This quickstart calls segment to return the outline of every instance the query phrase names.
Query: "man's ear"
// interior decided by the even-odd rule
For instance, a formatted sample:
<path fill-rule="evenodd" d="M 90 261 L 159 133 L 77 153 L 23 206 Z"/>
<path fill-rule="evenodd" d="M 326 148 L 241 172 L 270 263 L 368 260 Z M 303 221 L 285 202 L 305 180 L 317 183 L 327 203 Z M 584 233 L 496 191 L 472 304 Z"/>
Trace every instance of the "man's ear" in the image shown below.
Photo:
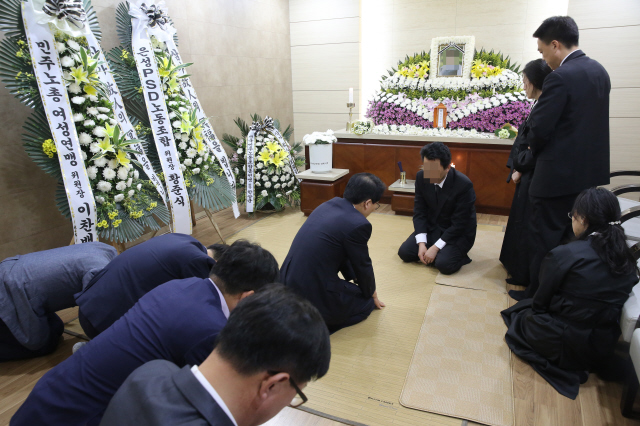
<path fill-rule="evenodd" d="M 288 386 L 289 378 L 289 374 L 284 372 L 283 372 L 272 375 L 266 373 L 260 385 L 258 398 L 262 402 L 264 402 L 274 395 L 274 393 L 279 391 L 282 387 L 283 384 Z"/>
<path fill-rule="evenodd" d="M 251 291 L 246 291 L 240 294 L 240 296 L 239 300 L 241 300 L 245 298 L 246 297 L 253 295 L 256 292 L 253 290 L 249 290 Z"/>

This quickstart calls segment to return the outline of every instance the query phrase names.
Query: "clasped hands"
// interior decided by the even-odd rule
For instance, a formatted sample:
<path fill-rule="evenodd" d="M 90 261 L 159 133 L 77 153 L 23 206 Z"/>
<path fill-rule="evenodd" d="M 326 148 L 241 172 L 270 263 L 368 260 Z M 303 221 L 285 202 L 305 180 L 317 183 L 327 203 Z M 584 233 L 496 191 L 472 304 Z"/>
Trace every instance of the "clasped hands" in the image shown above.
<path fill-rule="evenodd" d="M 440 250 L 434 243 L 431 247 L 427 249 L 426 244 L 421 242 L 419 245 L 419 249 L 418 256 L 420 260 L 423 264 L 428 265 L 434 262 L 437 255 Z"/>

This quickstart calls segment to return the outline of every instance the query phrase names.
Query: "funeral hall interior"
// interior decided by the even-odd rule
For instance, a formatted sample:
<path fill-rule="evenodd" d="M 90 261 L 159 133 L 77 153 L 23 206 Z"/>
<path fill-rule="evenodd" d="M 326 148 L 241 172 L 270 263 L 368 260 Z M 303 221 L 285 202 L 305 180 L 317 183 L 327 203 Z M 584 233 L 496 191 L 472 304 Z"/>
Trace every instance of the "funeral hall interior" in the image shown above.
<path fill-rule="evenodd" d="M 367 425 L 459 426 L 640 425 L 640 270 L 640 1 L 634 0 L 112 0 L 2 0 L 0 10 L 0 425 L 71 424 L 183 424 L 194 417 L 204 424 L 292 426 Z M 268 392 L 289 392 L 280 406 L 247 384 L 237 402 L 232 395 L 259 372 L 266 381 L 287 375 Z M 165 373 L 158 362 L 190 379 L 189 395 Z M 253 350 L 221 349 L 233 338 L 244 338 Z M 211 371 L 229 355 L 226 381 Z M 186 285 L 196 279 L 209 290 L 205 298 Z M 296 320 L 280 318 L 302 306 L 309 311 Z M 260 311 L 265 299 L 290 305 Z M 235 362 L 264 362 L 237 371 Z M 261 332 L 239 332 L 233 321 Z M 303 356 L 302 341 L 316 349 Z M 159 329 L 134 335 L 151 324 Z M 264 367 L 271 356 L 278 367 Z"/>

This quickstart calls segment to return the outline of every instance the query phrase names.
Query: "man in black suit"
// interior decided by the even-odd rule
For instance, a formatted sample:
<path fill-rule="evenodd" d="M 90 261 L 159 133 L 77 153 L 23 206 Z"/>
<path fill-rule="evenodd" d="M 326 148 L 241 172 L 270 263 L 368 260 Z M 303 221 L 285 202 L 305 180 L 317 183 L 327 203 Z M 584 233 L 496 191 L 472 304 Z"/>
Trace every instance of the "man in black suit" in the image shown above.
<path fill-rule="evenodd" d="M 383 182 L 371 173 L 359 173 L 351 177 L 345 189 L 344 198 L 337 197 L 324 203 L 315 209 L 298 232 L 281 267 L 280 276 L 282 282 L 308 299 L 319 310 L 331 332 L 335 332 L 341 328 L 355 324 L 367 318 L 374 308 L 381 308 L 385 306 L 377 297 L 374 273 L 367 244 L 372 232 L 372 226 L 366 218 L 379 207 L 378 203 L 385 189 Z M 342 273 L 343 280 L 338 276 L 338 272 Z"/>
<path fill-rule="evenodd" d="M 434 265 L 442 274 L 452 274 L 458 271 L 462 266 L 471 262 L 467 254 L 475 242 L 476 230 L 475 193 L 472 182 L 462 173 L 451 167 L 451 154 L 449 148 L 441 142 L 435 142 L 425 146 L 420 150 L 423 161 L 423 169 L 417 173 L 415 187 L 414 216 L 413 214 L 414 231 L 400 247 L 398 253 L 399 257 L 406 262 L 420 261 L 426 265 Z"/>
<path fill-rule="evenodd" d="M 225 426 L 251 426 L 265 423 L 287 405 L 298 406 L 307 400 L 302 390 L 309 381 L 323 377 L 328 370 L 330 359 L 330 343 L 327 329 L 320 314 L 309 302 L 280 285 L 274 285 L 242 300 L 232 312 L 226 325 L 219 335 L 216 348 L 202 364 L 180 368 L 172 362 L 161 360 L 152 361 L 140 367 L 132 373 L 112 398 L 101 422 L 102 426 L 131 426 L 194 424 Z"/>
<path fill-rule="evenodd" d="M 547 253 L 572 235 L 571 222 L 567 216 L 578 194 L 586 188 L 609 184 L 610 163 L 609 132 L 609 97 L 611 86 L 608 74 L 602 65 L 586 56 L 578 47 L 579 35 L 578 28 L 574 20 L 566 15 L 547 18 L 533 34 L 537 39 L 538 49 L 543 58 L 554 71 L 545 78 L 541 96 L 529 119 L 530 125 L 527 142 L 534 155 L 536 162 L 529 191 L 531 206 L 531 245 L 530 284 L 525 292 L 510 292 L 513 298 L 533 297 L 539 285 L 538 276 L 542 260 Z"/>
<path fill-rule="evenodd" d="M 156 237 L 128 249 L 112 261 L 84 287 L 82 291 L 75 296 L 79 309 L 79 321 L 87 336 L 93 338 L 104 331 L 127 312 L 144 295 L 158 286 L 172 280 L 196 277 L 205 279 L 209 277 L 210 270 L 215 263 L 214 256 L 216 251 L 221 252 L 226 247 L 216 244 L 207 248 L 192 236 L 178 233 L 171 233 Z"/>

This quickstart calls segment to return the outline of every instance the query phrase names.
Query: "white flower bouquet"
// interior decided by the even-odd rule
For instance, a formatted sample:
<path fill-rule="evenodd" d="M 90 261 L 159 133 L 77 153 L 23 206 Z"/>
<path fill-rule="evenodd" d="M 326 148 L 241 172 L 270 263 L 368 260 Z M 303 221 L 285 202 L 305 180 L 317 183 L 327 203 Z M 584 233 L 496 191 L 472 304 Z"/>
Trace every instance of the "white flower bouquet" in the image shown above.
<path fill-rule="evenodd" d="M 314 144 L 318 145 L 335 143 L 338 139 L 334 136 L 334 132 L 330 129 L 325 132 L 315 132 L 308 134 L 303 137 L 303 142 L 308 145 Z"/>

